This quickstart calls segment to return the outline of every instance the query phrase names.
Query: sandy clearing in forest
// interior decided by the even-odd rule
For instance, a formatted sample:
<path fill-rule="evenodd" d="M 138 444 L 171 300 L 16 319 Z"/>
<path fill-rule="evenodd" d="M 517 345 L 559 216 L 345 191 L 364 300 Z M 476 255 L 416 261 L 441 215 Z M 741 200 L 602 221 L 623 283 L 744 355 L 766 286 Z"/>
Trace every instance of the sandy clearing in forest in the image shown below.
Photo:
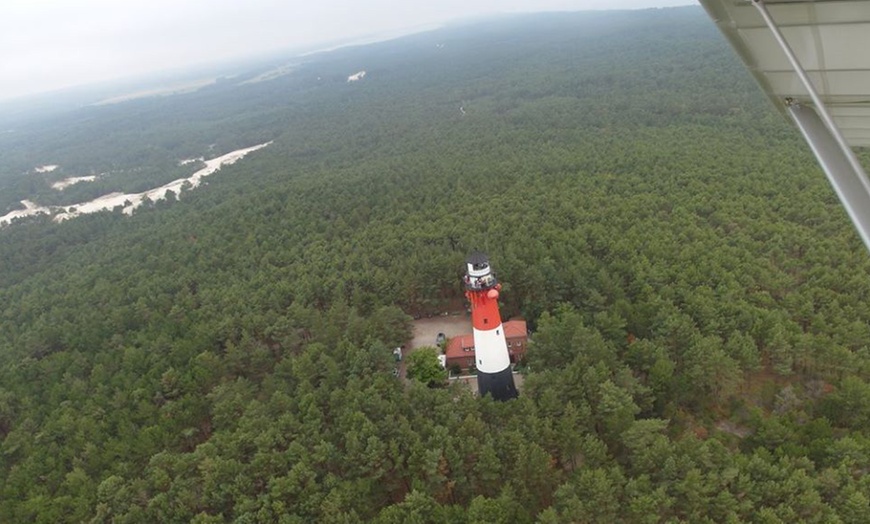
<path fill-rule="evenodd" d="M 471 317 L 465 314 L 447 315 L 420 319 L 413 321 L 413 338 L 410 345 L 410 350 L 423 346 L 435 346 L 437 333 L 444 333 L 448 339 L 459 335 L 472 333 Z"/>
<path fill-rule="evenodd" d="M 406 361 L 405 357 L 417 348 L 425 346 L 436 346 L 436 338 L 438 333 L 444 333 L 448 339 L 454 336 L 471 332 L 471 318 L 465 314 L 453 314 L 413 320 L 413 330 L 412 339 L 407 346 L 403 346 L 402 351 L 403 358 L 397 367 L 399 371 L 399 377 L 403 379 L 406 377 Z"/>
<path fill-rule="evenodd" d="M 97 176 L 95 175 L 89 175 L 91 176 L 76 177 L 72 177 L 56 182 L 51 185 L 52 188 L 58 190 L 62 190 L 72 185 L 82 182 L 88 181 L 92 181 L 96 180 Z"/>
<path fill-rule="evenodd" d="M 179 196 L 182 186 L 188 183 L 191 188 L 198 187 L 203 178 L 216 172 L 224 165 L 229 165 L 238 161 L 249 153 L 270 145 L 271 141 L 266 143 L 234 151 L 213 159 L 205 161 L 206 166 L 187 178 L 174 181 L 154 189 L 135 194 L 113 193 L 107 194 L 88 202 L 65 206 L 39 206 L 28 200 L 21 201 L 26 209 L 13 211 L 0 218 L 0 226 L 9 224 L 13 219 L 40 214 L 55 214 L 53 220 L 58 222 L 84 214 L 113 209 L 118 206 L 124 206 L 123 212 L 129 215 L 146 200 L 157 201 L 165 198 L 169 190 Z"/>

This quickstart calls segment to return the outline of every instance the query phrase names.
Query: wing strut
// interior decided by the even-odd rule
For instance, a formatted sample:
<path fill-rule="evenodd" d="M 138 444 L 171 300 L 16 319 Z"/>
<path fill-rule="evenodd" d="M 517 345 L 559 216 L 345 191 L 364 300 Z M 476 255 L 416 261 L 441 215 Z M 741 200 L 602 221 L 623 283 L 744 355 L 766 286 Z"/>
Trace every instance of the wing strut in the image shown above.
<path fill-rule="evenodd" d="M 771 16 L 763 0 L 752 0 L 752 4 L 756 7 L 764 21 L 787 58 L 802 84 L 808 92 L 816 110 L 796 103 L 786 98 L 787 110 L 804 136 L 857 229 L 866 247 L 870 250 L 870 183 L 867 176 L 854 153 L 845 140 L 809 78 Z"/>
<path fill-rule="evenodd" d="M 787 110 L 808 143 L 853 222 L 866 246 L 870 249 L 870 239 L 867 234 L 870 229 L 870 197 L 866 185 L 866 175 L 849 164 L 845 155 L 832 134 L 812 108 L 798 104 L 791 104 Z"/>

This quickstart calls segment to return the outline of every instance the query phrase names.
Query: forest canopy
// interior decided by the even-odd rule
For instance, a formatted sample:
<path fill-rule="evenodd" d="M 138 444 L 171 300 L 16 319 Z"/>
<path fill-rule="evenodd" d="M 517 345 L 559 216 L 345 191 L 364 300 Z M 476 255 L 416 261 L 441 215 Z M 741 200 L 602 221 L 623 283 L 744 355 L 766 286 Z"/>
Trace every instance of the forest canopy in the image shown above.
<path fill-rule="evenodd" d="M 214 156 L 272 140 L 272 144 L 211 176 L 205 186 L 125 216 L 107 211 L 56 224 L 46 217 L 25 220 L 0 230 L 0 522 L 794 522 L 870 522 L 870 348 L 870 259 L 799 134 L 769 104 L 708 18 L 694 7 L 645 11 L 511 16 L 308 57 L 287 75 L 256 83 L 222 82 L 193 93 L 84 108 L 30 123 L 0 138 L 0 210 L 12 209 L 23 199 L 52 203 L 150 187 L 183 176 L 180 159 Z M 487 251 L 503 285 L 502 316 L 523 316 L 533 328 L 521 398 L 503 404 L 473 397 L 458 387 L 434 388 L 393 377 L 392 349 L 410 339 L 411 318 L 462 306 L 462 260 L 474 249 Z M 110 173 L 58 195 L 49 186 L 58 177 Z M 61 165 L 59 172 L 35 175 L 29 170 L 45 163 Z M 349 83 L 346 76 L 365 69 L 365 79 Z"/>

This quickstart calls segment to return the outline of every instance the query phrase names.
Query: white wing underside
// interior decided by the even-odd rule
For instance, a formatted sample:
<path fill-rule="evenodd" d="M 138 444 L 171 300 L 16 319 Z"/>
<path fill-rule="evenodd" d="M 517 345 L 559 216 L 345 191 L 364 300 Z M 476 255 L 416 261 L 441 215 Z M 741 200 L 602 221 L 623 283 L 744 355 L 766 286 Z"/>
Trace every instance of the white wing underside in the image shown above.
<path fill-rule="evenodd" d="M 870 146 L 870 0 L 699 0 L 702 5 L 729 41 L 774 104 L 797 125 L 819 161 L 866 246 L 870 249 L 870 182 L 851 148 Z M 788 56 L 789 51 L 797 63 L 798 70 Z M 811 93 L 804 80 L 808 81 L 815 93 Z"/>

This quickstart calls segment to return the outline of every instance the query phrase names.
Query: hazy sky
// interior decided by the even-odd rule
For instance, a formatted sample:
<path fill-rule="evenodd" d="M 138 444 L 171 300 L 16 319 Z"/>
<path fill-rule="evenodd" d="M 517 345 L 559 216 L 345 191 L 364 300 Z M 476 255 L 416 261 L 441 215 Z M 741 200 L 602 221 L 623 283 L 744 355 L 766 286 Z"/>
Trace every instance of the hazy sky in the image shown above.
<path fill-rule="evenodd" d="M 18 96 L 155 71 L 243 57 L 274 50 L 288 49 L 347 37 L 362 36 L 427 25 L 470 16 L 502 12 L 567 11 L 595 9 L 627 9 L 694 4 L 692 0 L 0 0 L 0 100 Z"/>

